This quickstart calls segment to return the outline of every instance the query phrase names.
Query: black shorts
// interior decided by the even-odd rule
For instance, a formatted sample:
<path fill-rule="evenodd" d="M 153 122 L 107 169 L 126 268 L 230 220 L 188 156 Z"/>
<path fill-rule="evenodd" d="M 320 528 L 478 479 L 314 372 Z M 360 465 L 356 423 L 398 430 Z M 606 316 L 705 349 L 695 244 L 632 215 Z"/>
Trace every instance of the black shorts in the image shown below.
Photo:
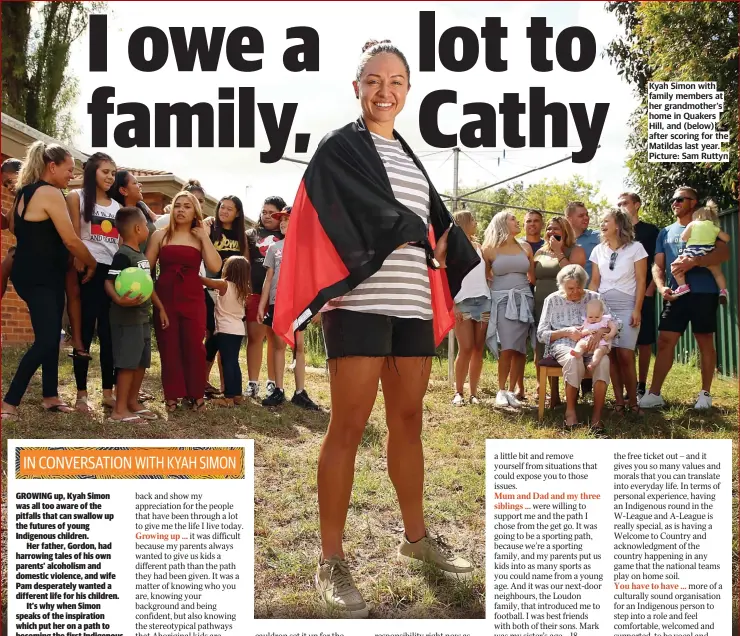
<path fill-rule="evenodd" d="M 717 311 L 719 304 L 719 295 L 714 293 L 700 293 L 690 292 L 665 305 L 661 317 L 659 330 L 669 332 L 684 333 L 690 322 L 694 334 L 704 334 L 715 333 L 717 328 Z"/>
<path fill-rule="evenodd" d="M 209 290 L 204 288 L 206 311 L 206 328 L 209 333 L 213 334 L 216 330 L 215 319 L 215 304 L 213 298 L 209 292 Z"/>
<path fill-rule="evenodd" d="M 149 323 L 141 324 L 127 325 L 111 324 L 111 334 L 114 365 L 117 369 L 132 370 L 151 367 L 151 328 Z"/>
<path fill-rule="evenodd" d="M 637 340 L 637 345 L 651 345 L 656 342 L 655 297 L 645 297 L 643 302 L 641 316 L 641 322 L 640 329 Z"/>
<path fill-rule="evenodd" d="M 366 357 L 432 357 L 436 355 L 435 341 L 432 320 L 393 317 L 377 314 L 338 309 L 322 313 L 322 323 L 327 359 L 355 356 Z"/>

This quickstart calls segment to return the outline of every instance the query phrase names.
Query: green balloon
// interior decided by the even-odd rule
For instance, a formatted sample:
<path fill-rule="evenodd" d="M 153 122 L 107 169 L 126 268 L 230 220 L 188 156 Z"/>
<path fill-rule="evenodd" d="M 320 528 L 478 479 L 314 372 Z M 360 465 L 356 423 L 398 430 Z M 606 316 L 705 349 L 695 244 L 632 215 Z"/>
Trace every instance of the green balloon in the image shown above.
<path fill-rule="evenodd" d="M 146 300 L 150 297 L 153 291 L 153 281 L 148 271 L 137 267 L 130 267 L 121 271 L 116 278 L 114 286 L 119 296 L 123 296 L 130 291 L 130 297 L 134 298 L 141 294 Z"/>

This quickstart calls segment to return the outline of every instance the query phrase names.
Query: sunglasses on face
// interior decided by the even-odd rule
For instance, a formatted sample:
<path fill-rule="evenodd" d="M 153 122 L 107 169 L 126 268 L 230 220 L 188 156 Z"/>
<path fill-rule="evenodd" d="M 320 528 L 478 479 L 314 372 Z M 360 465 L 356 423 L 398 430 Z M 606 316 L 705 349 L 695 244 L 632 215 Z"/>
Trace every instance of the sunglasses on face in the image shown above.
<path fill-rule="evenodd" d="M 681 203 L 682 203 L 686 200 L 690 200 L 691 201 L 696 200 L 691 197 L 676 197 L 672 199 L 672 203 L 676 202 Z"/>
<path fill-rule="evenodd" d="M 609 269 L 613 271 L 614 270 L 617 257 L 617 252 L 613 252 L 610 257 L 609 265 Z"/>

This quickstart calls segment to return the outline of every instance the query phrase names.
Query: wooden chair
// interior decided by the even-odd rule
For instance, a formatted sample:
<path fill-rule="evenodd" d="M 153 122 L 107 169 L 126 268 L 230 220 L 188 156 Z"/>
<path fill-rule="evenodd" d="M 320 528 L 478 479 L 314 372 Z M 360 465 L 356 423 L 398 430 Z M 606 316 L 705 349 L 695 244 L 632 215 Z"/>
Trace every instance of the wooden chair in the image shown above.
<path fill-rule="evenodd" d="M 538 415 L 540 424 L 543 420 L 546 400 L 546 395 L 550 377 L 562 377 L 562 368 L 555 358 L 551 356 L 548 356 L 539 361 L 539 384 L 538 407 Z"/>

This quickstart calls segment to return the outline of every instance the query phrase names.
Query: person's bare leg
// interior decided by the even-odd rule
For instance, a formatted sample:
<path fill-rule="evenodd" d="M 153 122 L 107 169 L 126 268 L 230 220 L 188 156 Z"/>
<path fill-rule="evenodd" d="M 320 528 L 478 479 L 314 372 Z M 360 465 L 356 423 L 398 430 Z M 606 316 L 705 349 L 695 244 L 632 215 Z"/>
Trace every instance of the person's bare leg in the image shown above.
<path fill-rule="evenodd" d="M 509 385 L 510 389 L 518 399 L 523 399 L 525 396 L 523 380 L 526 361 L 526 354 L 514 351 L 512 357 Z"/>
<path fill-rule="evenodd" d="M 573 386 L 566 382 L 565 385 L 566 407 L 565 418 L 566 422 L 569 426 L 573 426 L 578 423 L 576 407 L 577 407 L 577 401 L 579 388 Z"/>
<path fill-rule="evenodd" d="M 550 408 L 554 408 L 562 406 L 562 401 L 560 397 L 559 386 L 559 378 L 555 376 L 550 377 L 550 396 L 551 394 Z"/>
<path fill-rule="evenodd" d="M 616 407 L 621 407 L 620 412 L 624 407 L 624 384 L 618 356 L 618 348 L 612 348 L 609 355 L 610 367 L 610 376 L 614 393 Z"/>
<path fill-rule="evenodd" d="M 397 494 L 407 540 L 413 542 L 422 539 L 426 533 L 423 510 L 424 460 L 421 438 L 423 407 L 423 398 L 426 392 L 431 368 L 431 358 L 408 357 L 388 358 L 380 373 L 386 410 L 386 419 L 388 428 L 387 447 L 387 462 L 388 472 Z"/>
<path fill-rule="evenodd" d="M 631 407 L 637 407 L 636 377 L 634 351 L 630 349 L 620 347 L 616 349 L 616 355 L 619 368 L 619 376 L 622 386 L 620 387 L 615 386 L 615 392 L 619 388 L 621 394 L 622 388 L 626 389 L 628 397 L 628 405 Z"/>
<path fill-rule="evenodd" d="M 471 319 L 457 321 L 454 329 L 458 347 L 458 353 L 455 360 L 455 389 L 457 393 L 464 395 L 464 387 L 466 378 L 470 369 L 470 365 L 474 347 L 475 339 L 474 328 L 475 322 Z M 472 387 L 472 378 L 471 381 L 471 394 L 474 394 Z"/>
<path fill-rule="evenodd" d="M 284 377 L 285 365 L 286 343 L 278 336 L 274 332 L 270 331 L 269 339 L 273 341 L 272 353 L 273 365 L 275 376 L 273 376 L 276 383 L 277 388 L 284 389 Z"/>
<path fill-rule="evenodd" d="M 592 419 L 591 423 L 592 427 L 599 428 L 601 427 L 601 420 L 603 407 L 605 402 L 606 392 L 608 386 L 606 382 L 600 380 L 593 383 L 593 402 Z"/>
<path fill-rule="evenodd" d="M 267 327 L 265 332 L 267 340 L 267 380 L 275 379 L 276 370 L 274 364 L 275 359 L 274 354 L 274 344 L 276 336 L 275 335 L 271 328 Z M 285 351 L 283 351 L 283 358 L 284 360 Z"/>
<path fill-rule="evenodd" d="M 477 396 L 478 387 L 483 367 L 483 357 L 485 345 L 485 340 L 487 329 L 487 322 L 474 322 L 474 342 L 473 349 L 470 361 L 469 372 L 470 396 Z"/>
<path fill-rule="evenodd" d="M 505 391 L 506 389 L 507 381 L 509 377 L 512 364 L 513 350 L 505 350 L 499 352 L 498 369 L 498 382 L 500 391 Z"/>
<path fill-rule="evenodd" d="M 65 290 L 67 301 L 67 310 L 70 326 L 73 348 L 79 351 L 84 351 L 81 331 L 82 327 L 82 311 L 80 290 L 78 276 L 74 267 L 69 267 L 66 273 L 65 282 Z"/>
<path fill-rule="evenodd" d="M 639 370 L 638 381 L 642 384 L 646 384 L 648 375 L 652 351 L 651 345 L 638 345 L 638 364 Z"/>
<path fill-rule="evenodd" d="M 256 322 L 249 322 L 247 325 L 248 338 L 247 345 L 247 361 L 248 377 L 249 381 L 258 381 L 262 364 L 263 346 L 267 333 L 268 327 Z M 268 353 L 268 369 L 270 365 L 269 358 L 269 350 Z"/>
<path fill-rule="evenodd" d="M 681 335 L 679 332 L 660 331 L 658 338 L 658 346 L 656 358 L 653 370 L 652 382 L 650 388 L 650 392 L 658 396 L 662 390 L 662 386 L 673 364 L 673 359 L 675 347 Z"/>
<path fill-rule="evenodd" d="M 128 406 L 133 389 L 135 370 L 125 369 L 119 369 L 117 376 L 117 399 L 111 413 L 111 419 L 116 420 L 122 420 L 133 415 Z M 138 396 L 138 392 L 132 395 Z"/>
<path fill-rule="evenodd" d="M 295 345 L 293 348 L 293 355 L 295 363 L 294 369 L 295 381 L 295 388 L 296 392 L 305 390 L 305 360 L 304 337 L 302 330 L 295 333 Z"/>
<path fill-rule="evenodd" d="M 129 393 L 128 400 L 128 408 L 133 414 L 137 411 L 144 410 L 147 408 L 139 402 L 139 395 L 146 372 L 146 368 L 139 368 L 134 371 L 132 383 Z M 117 398 L 120 398 L 120 391 L 117 391 Z"/>
<path fill-rule="evenodd" d="M 322 556 L 325 560 L 336 555 L 343 559 L 342 538 L 351 494 L 357 449 L 377 395 L 378 384 L 385 358 L 350 357 L 329 360 L 331 399 L 330 423 L 319 454 L 317 486 L 318 494 Z"/>
<path fill-rule="evenodd" d="M 711 387 L 713 378 L 716 368 L 716 351 L 714 345 L 714 334 L 711 333 L 707 334 L 693 334 L 699 347 L 702 383 L 702 389 L 711 394 Z"/>

